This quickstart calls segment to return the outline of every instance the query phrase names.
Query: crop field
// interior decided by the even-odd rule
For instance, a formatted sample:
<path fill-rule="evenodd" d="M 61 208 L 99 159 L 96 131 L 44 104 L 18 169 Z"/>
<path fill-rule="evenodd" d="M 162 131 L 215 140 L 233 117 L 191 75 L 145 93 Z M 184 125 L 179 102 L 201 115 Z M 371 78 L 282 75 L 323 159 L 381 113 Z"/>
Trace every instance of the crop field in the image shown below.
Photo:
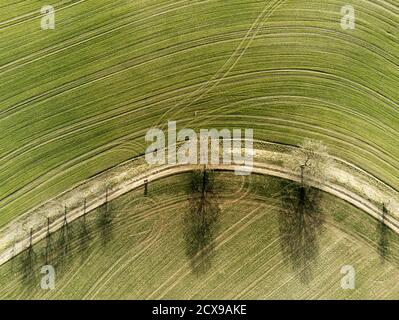
<path fill-rule="evenodd" d="M 175 299 L 205 298 L 214 299 L 273 299 L 282 298 L 353 299 L 362 298 L 375 299 L 399 297 L 399 239 L 389 231 L 387 235 L 389 253 L 382 262 L 379 252 L 379 239 L 376 221 L 355 208 L 326 195 L 323 201 L 324 224 L 316 240 L 302 247 L 284 239 L 281 234 L 287 221 L 279 220 L 280 209 L 279 179 L 255 175 L 243 178 L 236 177 L 231 173 L 218 173 L 217 178 L 220 194 L 219 203 L 222 209 L 218 229 L 212 239 L 211 249 L 199 260 L 193 261 L 187 254 L 187 243 L 184 236 L 185 213 L 188 209 L 187 174 L 175 176 L 158 181 L 153 184 L 148 197 L 143 196 L 143 190 L 137 190 L 122 197 L 113 203 L 113 221 L 105 234 L 98 230 L 98 212 L 87 216 L 88 240 L 82 244 L 80 234 L 82 219 L 69 225 L 70 239 L 68 253 L 64 256 L 56 245 L 60 234 L 52 234 L 53 252 L 48 262 L 58 267 L 57 289 L 48 291 L 42 290 L 39 285 L 40 280 L 24 274 L 21 267 L 24 253 L 0 268 L 0 298 L 79 299 L 132 299 L 166 298 Z M 354 292 L 341 289 L 342 265 L 352 265 L 357 269 L 356 277 L 357 287 Z M 292 265 L 300 256 L 302 252 L 315 252 L 314 259 L 303 266 L 308 271 L 304 279 L 302 270 L 293 270 Z M 35 270 L 44 264 L 45 241 L 33 247 L 35 258 L 31 268 Z M 293 246 L 298 252 L 299 256 L 283 255 L 281 248 L 285 246 Z"/>
<path fill-rule="evenodd" d="M 50 2 L 39 0 L 10 1 L 0 0 L 0 258 L 0 299 L 97 299 L 101 298 L 140 299 L 281 299 L 370 299 L 399 298 L 399 213 L 399 0 L 55 0 Z M 193 255 L 187 216 L 193 201 L 187 187 L 190 174 L 169 175 L 142 187 L 127 188 L 134 179 L 134 164 L 148 155 L 146 136 L 152 127 L 167 131 L 170 121 L 175 121 L 178 129 L 253 129 L 253 137 L 257 144 L 270 146 L 257 155 L 275 175 L 234 176 L 224 171 L 216 173 L 220 210 L 207 243 L 202 250 Z M 307 192 L 321 198 L 321 207 L 313 208 L 321 221 L 295 221 L 296 213 L 287 218 L 290 204 L 296 205 L 284 188 L 301 179 L 302 189 L 297 194 L 299 200 L 304 189 L 304 165 L 301 176 L 284 173 L 293 152 L 307 139 L 318 142 L 339 167 L 328 168 L 333 178 L 328 190 L 312 186 Z M 5 252 L 18 232 L 32 241 L 37 216 L 50 221 L 49 217 L 62 216 L 65 207 L 65 225 L 1 265 Z M 57 268 L 57 288 L 49 291 L 40 289 L 40 267 L 49 263 Z M 86 198 L 90 198 L 91 212 L 67 218 L 67 200 L 83 200 L 86 213 Z M 342 290 L 343 265 L 356 268 L 356 290 Z M 354 28 L 343 28 L 343 7 L 350 5 L 356 16 Z M 47 5 L 52 5 L 55 25 L 48 29 L 43 28 L 43 20 L 49 14 L 40 10 Z M 109 187 L 106 180 L 116 171 L 121 185 Z M 304 244 L 290 238 L 290 232 L 300 232 L 292 237 L 310 237 Z M 120 196 L 108 202 L 109 190 L 120 192 Z"/>
<path fill-rule="evenodd" d="M 1 1 L 0 28 L 0 102 L 0 182 L 0 227 L 15 217 L 49 199 L 89 177 L 144 152 L 146 145 L 144 139 L 145 132 L 152 126 L 165 127 L 168 119 L 178 121 L 178 127 L 253 127 L 255 138 L 296 145 L 304 137 L 315 137 L 329 146 L 332 154 L 352 162 L 398 189 L 399 90 L 399 54 L 398 37 L 399 7 L 395 1 L 351 1 L 357 11 L 357 29 L 342 30 L 340 9 L 347 2 L 334 0 L 257 1 L 253 0 L 197 1 L 146 0 L 53 1 L 56 12 L 56 29 L 40 30 L 40 9 L 44 1 L 27 0 L 15 3 Z"/>

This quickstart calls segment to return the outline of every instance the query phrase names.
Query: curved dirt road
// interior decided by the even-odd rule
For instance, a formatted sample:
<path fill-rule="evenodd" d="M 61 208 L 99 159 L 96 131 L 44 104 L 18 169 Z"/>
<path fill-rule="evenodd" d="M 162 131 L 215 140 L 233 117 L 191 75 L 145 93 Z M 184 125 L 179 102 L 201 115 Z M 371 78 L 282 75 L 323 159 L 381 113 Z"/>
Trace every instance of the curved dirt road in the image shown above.
<path fill-rule="evenodd" d="M 111 201 L 135 189 L 143 186 L 146 179 L 150 182 L 180 173 L 188 172 L 199 168 L 199 165 L 164 165 L 164 166 L 150 170 L 142 174 L 137 175 L 133 180 L 123 184 L 108 193 L 108 200 Z M 382 210 L 376 206 L 370 201 L 343 187 L 332 183 L 327 183 L 320 189 L 346 201 L 377 219 L 381 219 Z M 300 177 L 281 166 L 274 165 L 270 165 L 260 162 L 254 162 L 252 170 L 252 173 L 274 176 L 294 181 L 300 181 Z M 14 256 L 26 249 L 29 244 L 29 238 L 16 243 L 14 247 L 3 250 L 0 255 L 0 265 L 4 264 Z M 96 200 L 86 203 L 86 213 L 94 210 L 106 202 L 104 195 L 99 195 Z M 83 206 L 67 212 L 67 218 L 70 223 L 84 214 Z M 384 221 L 386 225 L 399 234 L 399 223 L 393 217 L 387 216 Z M 33 234 L 32 241 L 34 244 L 45 238 L 48 229 L 44 228 Z M 222 164 L 209 166 L 208 168 L 217 170 L 232 171 L 236 169 L 236 165 L 227 165 Z M 65 217 L 60 217 L 51 224 L 50 228 L 50 232 L 54 232 L 62 226 Z"/>

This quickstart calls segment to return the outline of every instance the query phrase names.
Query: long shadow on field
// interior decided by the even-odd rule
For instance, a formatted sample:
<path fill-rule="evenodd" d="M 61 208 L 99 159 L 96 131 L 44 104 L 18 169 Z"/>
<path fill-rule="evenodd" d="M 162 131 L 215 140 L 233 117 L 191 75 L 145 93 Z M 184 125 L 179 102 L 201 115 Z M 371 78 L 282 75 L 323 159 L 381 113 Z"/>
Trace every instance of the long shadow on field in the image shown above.
<path fill-rule="evenodd" d="M 67 260 L 71 254 L 70 246 L 73 235 L 71 226 L 70 226 L 65 222 L 61 228 L 59 232 L 58 238 L 56 242 L 56 246 L 55 248 L 57 264 L 61 265 L 65 265 L 67 262 Z"/>
<path fill-rule="evenodd" d="M 319 249 L 319 243 L 318 239 L 322 229 L 324 219 L 320 205 L 322 194 L 318 189 L 305 187 L 297 183 L 286 181 L 282 181 L 282 187 L 283 193 L 281 197 L 282 202 L 281 211 L 279 217 L 279 228 L 283 255 L 290 263 L 294 272 L 298 273 L 302 282 L 307 284 L 312 278 L 312 264 L 318 255 Z"/>
<path fill-rule="evenodd" d="M 183 222 L 184 230 L 184 235 L 186 246 L 186 253 L 191 262 L 192 271 L 196 274 L 202 274 L 209 270 L 214 254 L 214 239 L 217 232 L 219 219 L 220 210 L 216 193 L 215 184 L 215 174 L 213 171 L 205 170 L 203 171 L 195 171 L 190 174 L 189 193 L 189 211 L 185 214 Z"/>
<path fill-rule="evenodd" d="M 83 261 L 87 258 L 89 251 L 90 246 L 91 236 L 90 230 L 86 222 L 86 218 L 85 216 L 80 220 L 80 225 L 78 230 L 79 240 L 79 251 L 81 258 L 82 262 Z"/>
<path fill-rule="evenodd" d="M 386 216 L 388 213 L 388 211 L 384 204 L 383 208 L 382 217 L 377 226 L 378 248 L 378 252 L 380 256 L 381 259 L 381 263 L 384 263 L 389 253 L 389 245 L 390 247 L 389 238 L 389 232 L 388 227 L 385 223 Z"/>
<path fill-rule="evenodd" d="M 103 247 L 105 248 L 111 241 L 113 237 L 113 226 L 114 210 L 113 203 L 109 202 L 107 202 L 103 204 L 103 205 L 99 207 L 98 212 L 97 226 L 99 230 L 99 234 L 101 241 Z"/>
<path fill-rule="evenodd" d="M 21 276 L 22 283 L 23 287 L 28 288 L 26 289 L 33 288 L 35 285 L 36 281 L 37 261 L 37 257 L 35 252 L 32 246 L 22 252 L 19 258 L 20 259 L 19 264 L 19 265 Z"/>

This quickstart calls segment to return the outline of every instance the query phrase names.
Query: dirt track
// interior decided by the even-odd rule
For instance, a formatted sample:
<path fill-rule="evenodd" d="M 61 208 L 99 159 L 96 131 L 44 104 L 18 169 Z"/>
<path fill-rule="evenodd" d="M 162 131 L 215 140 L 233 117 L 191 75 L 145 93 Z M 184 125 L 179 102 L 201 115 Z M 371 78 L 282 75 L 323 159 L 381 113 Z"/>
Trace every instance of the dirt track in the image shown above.
<path fill-rule="evenodd" d="M 144 185 L 144 180 L 148 179 L 149 182 L 170 176 L 176 174 L 198 169 L 198 165 L 166 165 L 161 167 L 155 168 L 138 175 L 132 180 L 127 183 L 124 183 L 118 186 L 108 194 L 108 200 L 111 201 L 131 191 Z M 376 207 L 372 202 L 345 188 L 336 184 L 328 183 L 321 189 L 348 202 L 376 218 L 381 218 L 381 208 Z M 299 181 L 299 177 L 281 166 L 267 164 L 259 162 L 254 162 L 253 173 L 268 175 L 278 177 L 295 181 Z M 21 252 L 27 247 L 29 239 L 25 239 L 15 244 L 15 248 L 8 248 L 0 253 L 0 265 L 4 264 L 15 255 Z M 87 203 L 86 213 L 94 210 L 105 202 L 105 195 L 99 195 L 96 200 Z M 79 207 L 67 213 L 67 219 L 70 222 L 80 217 L 84 213 L 83 207 Z M 385 221 L 386 225 L 399 234 L 399 223 L 393 218 L 388 216 Z M 43 239 L 46 235 L 47 230 L 44 228 L 33 234 L 33 244 Z M 220 170 L 235 171 L 235 165 L 222 165 L 217 165 L 209 166 L 209 168 Z M 53 232 L 57 230 L 62 226 L 64 217 L 60 217 L 51 224 L 50 231 Z"/>

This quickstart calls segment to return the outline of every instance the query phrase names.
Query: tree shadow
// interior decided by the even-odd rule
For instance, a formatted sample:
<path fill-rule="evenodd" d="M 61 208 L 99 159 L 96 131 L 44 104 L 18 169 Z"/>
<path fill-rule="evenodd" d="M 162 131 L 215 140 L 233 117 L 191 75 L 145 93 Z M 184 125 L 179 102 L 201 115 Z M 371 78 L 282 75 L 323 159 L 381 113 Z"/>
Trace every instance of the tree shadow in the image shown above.
<path fill-rule="evenodd" d="M 44 249 L 44 254 L 43 252 L 44 260 L 45 264 L 48 265 L 53 263 L 55 259 L 55 250 L 56 250 L 55 246 L 53 242 L 53 236 L 50 232 L 46 237 L 46 243 Z"/>
<path fill-rule="evenodd" d="M 36 276 L 37 260 L 37 256 L 32 246 L 31 246 L 22 252 L 19 259 L 19 263 L 21 278 L 22 285 L 27 289 L 30 289 L 34 287 L 36 283 Z"/>
<path fill-rule="evenodd" d="M 321 234 L 324 221 L 324 217 L 321 208 L 322 192 L 317 189 L 303 186 L 296 182 L 283 181 L 281 188 L 282 192 L 281 201 L 281 211 L 279 217 L 279 227 L 282 251 L 283 255 L 290 263 L 294 272 L 298 273 L 301 281 L 307 284 L 312 280 L 312 265 L 315 261 L 319 252 L 319 235 Z"/>
<path fill-rule="evenodd" d="M 384 263 L 389 253 L 389 245 L 390 247 L 389 238 L 389 232 L 388 227 L 385 223 L 385 220 L 388 213 L 388 211 L 385 205 L 383 207 L 382 217 L 377 226 L 377 235 L 378 239 L 377 243 L 378 247 L 378 251 L 381 261 L 381 263 Z"/>
<path fill-rule="evenodd" d="M 55 257 L 54 264 L 60 267 L 61 267 L 65 266 L 68 260 L 68 259 L 72 258 L 71 243 L 73 236 L 73 234 L 71 226 L 69 226 L 67 222 L 63 222 L 65 223 L 63 225 L 59 231 L 58 238 L 56 241 L 54 250 L 55 252 Z"/>
<path fill-rule="evenodd" d="M 78 231 L 79 247 L 79 251 L 81 259 L 81 261 L 84 261 L 87 257 L 89 252 L 91 236 L 89 227 L 88 226 L 86 220 L 86 216 L 85 216 L 81 218 L 81 220 Z"/>
<path fill-rule="evenodd" d="M 186 247 L 186 254 L 190 260 L 192 271 L 197 275 L 206 273 L 210 268 L 214 256 L 215 250 L 214 240 L 219 226 L 219 221 L 220 209 L 216 193 L 215 184 L 215 174 L 213 171 L 206 170 L 202 171 L 194 171 L 190 173 L 190 179 L 188 191 L 190 195 L 189 200 L 189 207 L 183 219 L 184 232 L 184 236 Z"/>
<path fill-rule="evenodd" d="M 101 240 L 101 244 L 103 248 L 107 247 L 113 238 L 113 204 L 107 202 L 105 203 L 99 207 L 98 212 L 97 225 L 99 232 L 99 236 Z"/>

